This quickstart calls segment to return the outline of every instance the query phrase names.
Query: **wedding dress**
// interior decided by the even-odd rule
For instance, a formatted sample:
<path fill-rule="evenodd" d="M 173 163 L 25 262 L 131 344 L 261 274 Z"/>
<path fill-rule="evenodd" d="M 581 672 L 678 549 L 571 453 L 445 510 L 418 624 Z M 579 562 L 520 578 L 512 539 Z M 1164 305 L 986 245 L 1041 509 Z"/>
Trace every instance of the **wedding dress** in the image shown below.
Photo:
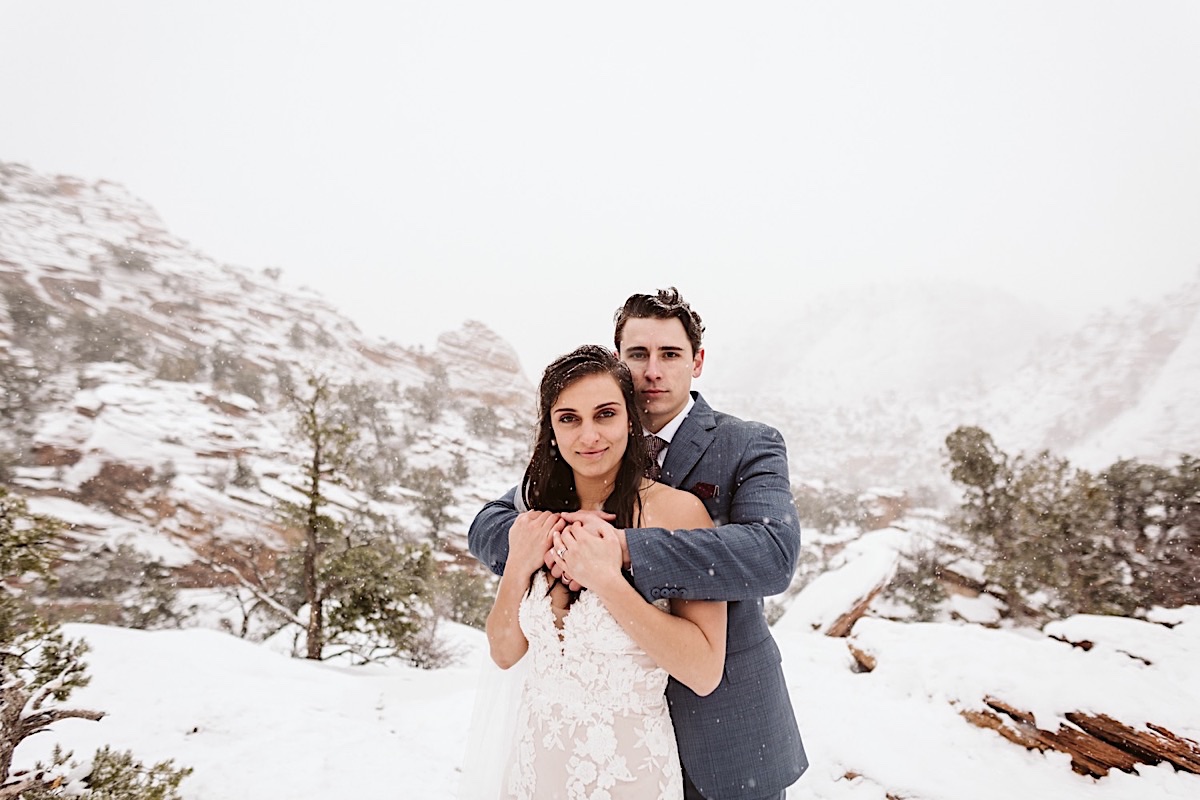
<path fill-rule="evenodd" d="M 500 796 L 512 800 L 682 800 L 682 777 L 674 733 L 664 692 L 668 677 L 622 629 L 597 596 L 585 590 L 566 612 L 561 628 L 557 627 L 544 572 L 538 571 L 519 610 L 519 622 L 530 646 L 522 661 L 530 661 L 518 715 L 516 738 Z"/>

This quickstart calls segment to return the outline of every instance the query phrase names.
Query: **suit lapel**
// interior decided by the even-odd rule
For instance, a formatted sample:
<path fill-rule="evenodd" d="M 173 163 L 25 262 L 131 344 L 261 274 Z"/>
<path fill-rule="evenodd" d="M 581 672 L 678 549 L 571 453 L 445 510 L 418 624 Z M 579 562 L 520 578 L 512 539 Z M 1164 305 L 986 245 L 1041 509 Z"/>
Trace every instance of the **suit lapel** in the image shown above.
<path fill-rule="evenodd" d="M 666 455 L 660 480 L 674 488 L 687 488 L 680 485 L 695 467 L 715 437 L 713 431 L 716 426 L 715 413 L 697 391 L 693 396 L 695 400 L 693 407 L 672 439 Z"/>

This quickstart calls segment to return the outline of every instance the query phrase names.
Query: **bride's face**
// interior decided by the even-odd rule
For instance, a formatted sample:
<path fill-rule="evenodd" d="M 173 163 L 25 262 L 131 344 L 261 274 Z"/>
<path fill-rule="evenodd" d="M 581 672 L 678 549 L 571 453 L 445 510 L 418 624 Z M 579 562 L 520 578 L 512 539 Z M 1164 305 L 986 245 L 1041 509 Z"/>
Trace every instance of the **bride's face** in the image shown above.
<path fill-rule="evenodd" d="M 603 373 L 584 376 L 563 389 L 551 408 L 551 422 L 558 450 L 577 476 L 596 478 L 616 475 L 627 446 L 630 429 L 630 422 L 620 387 L 612 376 Z"/>

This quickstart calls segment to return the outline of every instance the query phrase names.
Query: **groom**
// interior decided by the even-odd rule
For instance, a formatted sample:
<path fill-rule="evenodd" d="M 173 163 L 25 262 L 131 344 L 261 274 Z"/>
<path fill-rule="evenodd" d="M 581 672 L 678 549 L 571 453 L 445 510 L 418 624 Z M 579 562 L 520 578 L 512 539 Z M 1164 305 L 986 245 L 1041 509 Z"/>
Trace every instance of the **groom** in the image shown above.
<path fill-rule="evenodd" d="M 717 528 L 677 532 L 660 529 L 617 530 L 595 513 L 563 514 L 567 522 L 580 521 L 588 533 L 614 535 L 621 541 L 625 565 L 636 588 L 646 597 L 728 600 L 727 656 L 723 680 L 712 694 L 701 698 L 672 678 L 667 689 L 689 800 L 781 800 L 808 765 L 783 675 L 780 653 L 764 617 L 763 597 L 784 592 L 793 576 L 800 544 L 800 533 L 789 482 L 785 442 L 775 429 L 714 411 L 690 385 L 703 371 L 702 321 L 673 287 L 653 295 L 633 294 L 616 314 L 614 340 L 619 353 L 631 370 L 646 433 L 661 437 L 658 480 L 700 496 Z M 507 558 L 508 531 L 518 513 L 519 493 L 514 489 L 482 508 L 469 529 L 469 548 L 474 555 L 499 575 Z"/>

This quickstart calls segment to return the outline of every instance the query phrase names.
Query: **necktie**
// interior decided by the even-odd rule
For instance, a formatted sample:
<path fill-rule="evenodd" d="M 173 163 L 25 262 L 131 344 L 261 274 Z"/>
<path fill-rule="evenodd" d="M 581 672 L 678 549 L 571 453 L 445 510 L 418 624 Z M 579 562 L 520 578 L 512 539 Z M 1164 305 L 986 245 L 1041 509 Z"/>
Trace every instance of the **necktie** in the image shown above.
<path fill-rule="evenodd" d="M 646 439 L 650 457 L 650 461 L 647 467 L 646 477 L 656 481 L 661 475 L 661 468 L 659 464 L 659 455 L 668 444 L 665 440 L 656 435 L 648 435 Z"/>

